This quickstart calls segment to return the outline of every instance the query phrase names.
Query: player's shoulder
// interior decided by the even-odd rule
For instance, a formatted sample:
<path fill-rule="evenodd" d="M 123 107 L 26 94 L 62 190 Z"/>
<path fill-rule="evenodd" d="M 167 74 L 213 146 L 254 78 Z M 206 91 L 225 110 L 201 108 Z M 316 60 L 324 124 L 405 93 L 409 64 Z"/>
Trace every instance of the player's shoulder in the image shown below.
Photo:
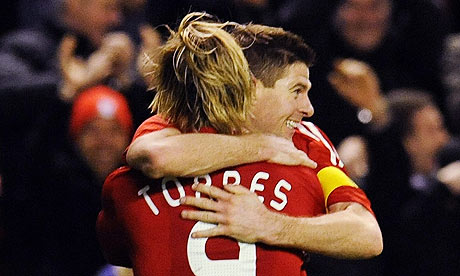
<path fill-rule="evenodd" d="M 113 172 L 108 175 L 103 185 L 103 193 L 107 195 L 110 194 L 118 193 L 129 190 L 133 189 L 137 189 L 139 185 L 143 182 L 144 176 L 139 172 L 127 166 L 123 166 L 113 171 Z"/>
<path fill-rule="evenodd" d="M 166 120 L 161 116 L 157 114 L 155 115 L 154 115 L 145 120 L 141 125 L 144 124 L 155 124 L 168 125 L 168 121 Z"/>
<path fill-rule="evenodd" d="M 127 166 L 124 166 L 120 167 L 111 172 L 106 178 L 104 185 L 108 184 L 106 185 L 110 186 L 114 184 L 111 183 L 118 181 L 117 180 L 127 174 L 131 171 L 131 168 Z"/>
<path fill-rule="evenodd" d="M 326 138 L 328 141 L 329 139 L 326 134 L 322 131 L 320 127 L 311 122 L 307 121 L 301 121 L 298 125 L 296 129 L 295 135 L 304 139 L 304 140 L 308 140 L 320 142 L 322 138 Z"/>
<path fill-rule="evenodd" d="M 316 169 L 318 171 L 322 168 L 329 166 L 337 166 L 343 169 L 344 165 L 339 156 L 333 144 L 327 135 L 317 126 L 311 122 L 303 121 L 297 126 L 296 133 L 293 138 L 294 143 L 297 148 L 306 152 L 310 158 L 317 162 L 318 166 Z"/>
<path fill-rule="evenodd" d="M 231 170 L 235 170 L 239 172 L 243 176 L 258 177 L 264 174 L 272 178 L 290 178 L 295 179 L 299 178 L 301 179 L 307 176 L 316 176 L 315 171 L 305 166 L 291 166 L 278 164 L 274 163 L 270 163 L 265 161 L 250 163 L 242 165 L 237 166 L 230 169 Z M 228 168 L 222 170 L 229 170 Z"/>
<path fill-rule="evenodd" d="M 147 119 L 143 122 L 141 124 L 137 129 L 134 135 L 134 136 L 133 140 L 145 134 L 160 130 L 167 128 L 174 127 L 174 126 L 169 123 L 169 122 L 159 115 L 154 115 Z"/>

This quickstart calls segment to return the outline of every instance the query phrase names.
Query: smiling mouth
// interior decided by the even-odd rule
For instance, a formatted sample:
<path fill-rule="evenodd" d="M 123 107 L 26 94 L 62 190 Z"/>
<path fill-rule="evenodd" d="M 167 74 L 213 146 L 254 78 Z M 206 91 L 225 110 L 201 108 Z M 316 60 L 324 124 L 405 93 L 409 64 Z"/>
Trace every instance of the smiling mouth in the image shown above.
<path fill-rule="evenodd" d="M 286 126 L 290 129 L 294 129 L 297 128 L 299 123 L 295 121 L 291 120 L 287 120 L 286 122 Z"/>

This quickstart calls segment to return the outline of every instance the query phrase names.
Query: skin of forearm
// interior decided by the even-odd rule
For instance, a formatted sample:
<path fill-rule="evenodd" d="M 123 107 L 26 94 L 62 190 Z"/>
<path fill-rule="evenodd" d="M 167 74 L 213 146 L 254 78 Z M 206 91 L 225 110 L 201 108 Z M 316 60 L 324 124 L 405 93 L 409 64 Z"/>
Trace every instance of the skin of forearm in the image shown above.
<path fill-rule="evenodd" d="M 198 133 L 177 135 L 179 132 L 170 131 L 169 135 L 161 139 L 151 139 L 150 134 L 139 137 L 130 147 L 127 154 L 127 160 L 129 165 L 142 171 L 147 175 L 153 178 L 160 178 L 166 176 L 188 177 L 202 175 L 208 173 L 227 167 L 248 163 L 267 160 L 271 154 L 264 146 L 263 140 L 260 135 L 255 134 L 239 136 L 233 136 L 214 134 L 202 134 Z"/>
<path fill-rule="evenodd" d="M 292 217 L 270 211 L 270 222 L 264 226 L 264 232 L 260 235 L 258 240 L 263 243 L 276 246 L 296 248 L 333 257 L 348 259 L 357 259 L 370 258 L 379 255 L 383 248 L 382 236 L 375 218 L 366 210 L 360 205 L 355 203 L 342 210 L 322 216 L 307 218 Z"/>

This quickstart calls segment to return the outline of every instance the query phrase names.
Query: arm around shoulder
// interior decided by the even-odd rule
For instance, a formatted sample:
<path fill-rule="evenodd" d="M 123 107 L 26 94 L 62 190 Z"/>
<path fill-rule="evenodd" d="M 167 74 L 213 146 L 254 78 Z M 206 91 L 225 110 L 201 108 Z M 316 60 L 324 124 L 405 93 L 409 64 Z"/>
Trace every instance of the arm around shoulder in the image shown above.
<path fill-rule="evenodd" d="M 207 211 L 185 210 L 181 213 L 183 218 L 217 224 L 217 227 L 193 233 L 192 237 L 197 238 L 217 236 L 229 236 L 241 241 L 251 243 L 259 242 L 274 246 L 299 249 L 311 252 L 339 258 L 356 259 L 370 258 L 379 255 L 383 249 L 381 231 L 373 214 L 361 204 L 356 202 L 339 202 L 329 206 L 329 213 L 315 217 L 298 217 L 290 216 L 270 210 L 259 200 L 256 194 L 251 192 L 245 187 L 238 185 L 226 185 L 223 190 L 216 187 L 200 184 L 193 187 L 197 191 L 209 195 L 217 201 L 204 198 L 186 197 L 182 199 L 181 204 L 200 208 Z"/>
<path fill-rule="evenodd" d="M 300 218 L 292 217 L 272 212 L 273 217 L 270 229 L 271 233 L 261 237 L 261 241 L 268 244 L 286 247 L 293 247 L 316 253 L 339 258 L 352 259 L 361 259 L 370 258 L 379 255 L 383 249 L 383 244 L 382 235 L 378 224 L 374 216 L 365 208 L 361 204 L 352 202 L 345 202 L 332 205 L 329 207 L 330 213 L 321 216 L 309 218 Z"/>
<path fill-rule="evenodd" d="M 297 165 L 316 166 L 305 153 L 295 148 L 291 141 L 270 135 L 258 134 L 252 134 L 237 136 L 203 133 L 181 134 L 176 128 L 166 128 L 161 130 L 143 135 L 135 140 L 128 149 L 127 156 L 127 161 L 130 166 L 140 170 L 149 177 L 156 178 L 167 176 L 189 177 L 203 175 L 224 168 L 254 162 L 265 161 L 287 165 Z"/>

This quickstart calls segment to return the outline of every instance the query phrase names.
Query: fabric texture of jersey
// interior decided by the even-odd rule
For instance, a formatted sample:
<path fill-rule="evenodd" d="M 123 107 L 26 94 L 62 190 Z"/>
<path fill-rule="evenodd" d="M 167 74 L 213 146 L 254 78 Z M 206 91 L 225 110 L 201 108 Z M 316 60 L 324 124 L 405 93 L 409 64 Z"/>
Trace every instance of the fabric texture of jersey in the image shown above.
<path fill-rule="evenodd" d="M 108 177 L 103 187 L 103 209 L 99 216 L 97 226 L 101 244 L 107 258 L 111 263 L 124 266 L 132 266 L 136 275 L 307 275 L 302 268 L 303 260 L 296 251 L 259 244 L 246 244 L 227 238 L 191 239 L 190 233 L 214 226 L 201 222 L 187 221 L 180 218 L 180 212 L 187 207 L 181 206 L 178 199 L 186 195 L 201 196 L 190 189 L 190 184 L 197 182 L 211 184 L 221 188 L 224 184 L 241 184 L 258 194 L 260 200 L 270 209 L 293 216 L 311 217 L 327 213 L 326 207 L 339 202 L 356 202 L 361 204 L 371 212 L 370 203 L 363 191 L 355 186 L 339 185 L 330 192 L 326 203 L 322 187 L 317 175 L 320 170 L 332 166 L 346 173 L 344 166 L 331 142 L 321 130 L 311 123 L 302 122 L 293 137 L 293 141 L 296 147 L 305 152 L 319 164 L 315 170 L 299 166 L 285 166 L 263 162 L 238 166 L 221 170 L 208 175 L 192 178 L 165 178 L 157 180 L 149 179 L 138 172 L 125 167 L 117 170 Z M 144 122 L 135 133 L 133 141 L 142 135 L 174 126 L 170 124 L 159 116 L 153 116 Z M 207 129 L 202 132 L 215 133 L 212 129 Z"/>
<path fill-rule="evenodd" d="M 307 153 L 308 156 L 318 164 L 317 168 L 313 170 L 317 173 L 322 169 L 331 166 L 336 167 L 343 171 L 347 174 L 345 167 L 340 159 L 336 150 L 329 138 L 319 127 L 310 122 L 302 121 L 297 128 L 292 140 L 297 148 Z M 370 202 L 363 190 L 359 188 L 346 186 L 339 186 L 328 195 L 326 205 L 328 207 L 333 204 L 341 202 L 358 202 L 374 215 Z M 166 128 L 175 128 L 175 126 L 169 123 L 159 115 L 155 115 L 143 122 L 136 131 L 132 141 L 143 135 Z M 212 129 L 208 128 L 201 132 L 216 133 Z"/>
<path fill-rule="evenodd" d="M 107 178 L 103 188 L 103 209 L 99 216 L 97 226 L 101 244 L 107 258 L 111 263 L 124 266 L 132 266 L 136 276 L 155 275 L 265 275 L 307 275 L 302 268 L 303 261 L 301 252 L 259 244 L 239 243 L 235 240 L 228 238 L 195 239 L 190 237 L 191 232 L 215 226 L 207 223 L 184 220 L 180 218 L 180 212 L 187 207 L 179 205 L 179 198 L 185 196 L 202 196 L 191 189 L 191 183 L 198 182 L 223 188 L 224 184 L 240 184 L 256 192 L 268 209 L 294 216 L 315 216 L 326 213 L 323 192 L 314 171 L 305 167 L 291 167 L 261 162 L 224 169 L 211 174 L 194 178 L 177 178 L 149 179 L 138 172 L 127 167 L 119 168 Z"/>

